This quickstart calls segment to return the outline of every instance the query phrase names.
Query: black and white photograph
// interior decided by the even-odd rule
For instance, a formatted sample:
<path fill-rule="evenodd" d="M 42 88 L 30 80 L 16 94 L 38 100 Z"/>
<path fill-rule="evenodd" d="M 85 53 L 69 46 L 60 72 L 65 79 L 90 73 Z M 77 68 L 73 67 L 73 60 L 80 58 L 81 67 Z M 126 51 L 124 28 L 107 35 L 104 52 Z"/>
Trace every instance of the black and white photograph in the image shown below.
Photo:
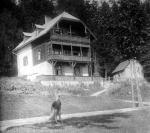
<path fill-rule="evenodd" d="M 0 0 L 0 132 L 3 133 L 150 133 L 150 0 Z"/>

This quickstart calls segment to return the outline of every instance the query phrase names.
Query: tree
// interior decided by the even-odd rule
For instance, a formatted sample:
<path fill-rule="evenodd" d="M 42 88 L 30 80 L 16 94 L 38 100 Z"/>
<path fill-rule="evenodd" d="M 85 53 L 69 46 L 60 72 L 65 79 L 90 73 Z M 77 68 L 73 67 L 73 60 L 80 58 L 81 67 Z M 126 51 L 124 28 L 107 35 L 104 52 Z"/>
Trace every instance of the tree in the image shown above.
<path fill-rule="evenodd" d="M 117 38 L 116 36 L 117 42 L 117 47 L 120 52 L 121 56 L 123 56 L 123 59 L 130 59 L 135 57 L 139 58 L 144 51 L 143 47 L 145 44 L 145 37 L 142 31 L 144 29 L 146 22 L 146 17 L 143 10 L 140 0 L 120 0 L 118 1 L 119 7 L 119 17 L 115 19 L 117 19 L 119 20 L 117 29 L 116 34 L 117 32 Z"/>
<path fill-rule="evenodd" d="M 18 44 L 22 39 L 22 31 L 27 31 L 31 32 L 33 31 L 32 26 L 35 23 L 42 23 L 41 19 L 42 20 L 44 20 L 44 15 L 53 15 L 54 8 L 52 2 L 48 0 L 21 0 L 20 4 L 18 5 L 16 5 L 14 1 L 10 0 L 4 1 L 6 0 L 2 0 L 0 3 L 0 62 L 0 73 L 2 69 L 7 71 L 13 67 L 16 63 L 16 59 L 12 51 Z"/>
<path fill-rule="evenodd" d="M 54 7 L 52 2 L 48 0 L 21 0 L 20 4 L 19 5 L 21 12 L 22 16 L 20 20 L 21 20 L 22 26 L 25 31 L 32 32 L 34 27 L 33 28 L 33 24 L 37 23 L 39 24 L 43 24 L 44 19 L 44 15 L 47 15 L 53 17 L 54 13 Z"/>
<path fill-rule="evenodd" d="M 11 68 L 13 67 L 14 63 L 14 57 L 12 53 L 12 51 L 16 45 L 19 41 L 20 40 L 19 31 L 17 24 L 18 23 L 17 19 L 13 17 L 10 11 L 6 10 L 4 10 L 0 15 L 0 51 L 1 49 L 0 54 L 0 58 L 1 62 L 0 65 L 0 69 L 5 69 L 7 71 Z"/>
<path fill-rule="evenodd" d="M 144 77 L 149 81 L 150 81 L 150 68 L 149 70 L 150 66 L 150 54 L 149 52 L 150 48 L 150 44 L 149 46 L 150 42 L 150 1 L 148 0 L 146 0 L 143 4 L 143 8 L 145 12 L 146 16 L 146 21 L 147 19 L 145 29 L 144 28 L 143 33 L 145 33 L 146 37 L 145 36 L 146 40 L 146 46 L 144 47 L 145 49 L 145 51 L 142 55 L 140 59 L 140 62 L 143 66 Z"/>
<path fill-rule="evenodd" d="M 66 11 L 75 16 L 79 17 L 79 14 L 83 13 L 82 12 L 83 7 L 84 9 L 84 0 L 77 0 L 79 1 L 73 0 L 58 0 L 57 3 L 57 7 L 56 8 L 58 13 L 65 11 Z"/>
<path fill-rule="evenodd" d="M 102 7 L 99 7 L 98 11 L 97 24 L 98 22 L 97 26 L 96 31 L 97 29 L 97 35 L 98 39 L 95 44 L 97 44 L 94 46 L 97 54 L 98 60 L 100 67 L 100 72 L 102 76 L 105 76 L 105 78 L 109 75 L 110 75 L 114 65 L 115 56 L 116 52 L 116 45 L 114 35 L 114 25 L 112 23 L 112 15 L 111 8 L 108 3 L 104 2 L 103 2 L 101 6 Z"/>

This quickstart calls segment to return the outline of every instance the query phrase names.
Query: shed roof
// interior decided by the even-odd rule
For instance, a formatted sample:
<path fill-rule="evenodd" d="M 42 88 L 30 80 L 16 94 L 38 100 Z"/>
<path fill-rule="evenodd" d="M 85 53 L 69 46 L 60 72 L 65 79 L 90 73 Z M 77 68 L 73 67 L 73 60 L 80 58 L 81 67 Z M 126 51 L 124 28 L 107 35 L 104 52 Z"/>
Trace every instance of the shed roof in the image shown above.
<path fill-rule="evenodd" d="M 112 73 L 114 74 L 115 73 L 119 72 L 123 70 L 129 65 L 130 61 L 128 60 L 125 61 L 120 63 L 115 69 Z"/>
<path fill-rule="evenodd" d="M 28 39 L 25 41 L 23 41 L 13 50 L 14 52 L 29 44 L 31 42 L 44 35 L 54 27 L 57 23 L 58 22 L 62 19 L 73 20 L 79 22 L 80 22 L 85 25 L 84 22 L 83 22 L 79 19 L 66 12 L 64 12 L 62 13 L 56 17 L 52 19 L 52 20 L 45 24 L 40 26 L 41 25 L 35 25 L 38 27 L 43 28 L 43 29 L 38 35 L 34 34 Z M 87 28 L 89 27 L 86 27 L 95 39 L 96 39 L 95 35 L 90 31 L 91 30 Z"/>

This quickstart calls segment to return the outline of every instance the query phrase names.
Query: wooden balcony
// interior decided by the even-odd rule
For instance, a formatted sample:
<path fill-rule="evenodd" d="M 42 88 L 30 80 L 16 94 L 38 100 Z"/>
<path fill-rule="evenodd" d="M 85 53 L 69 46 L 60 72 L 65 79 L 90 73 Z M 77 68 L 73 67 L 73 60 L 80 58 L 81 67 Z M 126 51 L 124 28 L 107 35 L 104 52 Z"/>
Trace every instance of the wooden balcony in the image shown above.
<path fill-rule="evenodd" d="M 48 56 L 48 60 L 54 60 L 67 61 L 73 61 L 86 62 L 90 62 L 91 61 L 90 57 L 86 56 L 88 57 L 79 56 L 65 55 L 61 55 L 57 54 L 59 55 L 55 54 L 51 54 Z"/>
<path fill-rule="evenodd" d="M 90 39 L 89 39 L 85 37 L 73 36 L 69 35 L 65 35 L 61 34 L 63 35 L 59 34 L 55 34 L 55 33 L 51 35 L 51 40 L 54 41 L 52 40 L 57 41 L 57 40 L 60 41 L 67 42 L 71 42 L 85 44 L 90 44 Z"/>

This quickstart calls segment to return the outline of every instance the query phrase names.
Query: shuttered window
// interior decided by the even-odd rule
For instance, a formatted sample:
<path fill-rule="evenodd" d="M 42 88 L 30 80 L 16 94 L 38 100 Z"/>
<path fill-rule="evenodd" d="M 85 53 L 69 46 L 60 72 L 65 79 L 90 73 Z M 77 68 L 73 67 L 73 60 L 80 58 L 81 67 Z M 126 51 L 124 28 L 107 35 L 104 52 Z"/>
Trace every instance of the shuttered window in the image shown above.
<path fill-rule="evenodd" d="M 24 57 L 23 58 L 23 65 L 26 66 L 28 65 L 28 57 L 26 56 Z"/>

